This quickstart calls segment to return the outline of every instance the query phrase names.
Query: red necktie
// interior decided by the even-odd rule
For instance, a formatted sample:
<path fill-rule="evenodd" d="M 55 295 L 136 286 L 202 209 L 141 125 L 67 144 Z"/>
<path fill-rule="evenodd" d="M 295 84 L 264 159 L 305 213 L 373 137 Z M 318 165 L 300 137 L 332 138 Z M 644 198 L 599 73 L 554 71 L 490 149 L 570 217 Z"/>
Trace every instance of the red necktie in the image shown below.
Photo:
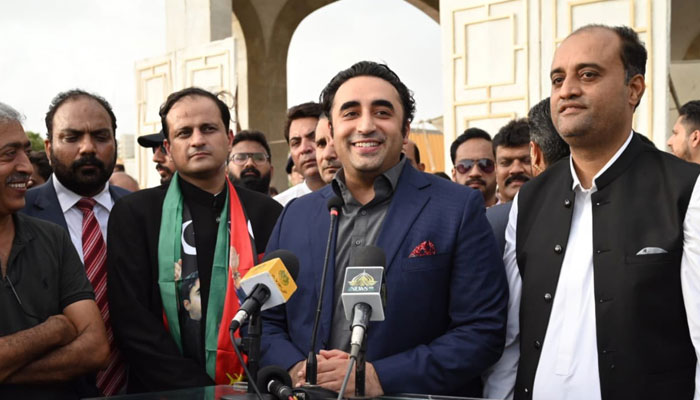
<path fill-rule="evenodd" d="M 82 235 L 82 241 L 84 260 L 87 276 L 93 287 L 95 294 L 95 300 L 105 324 L 110 348 L 110 357 L 109 364 L 106 370 L 97 373 L 97 386 L 105 396 L 110 396 L 120 392 L 126 381 L 125 365 L 115 345 L 110 319 L 107 297 L 106 245 L 101 232 L 99 224 L 93 210 L 96 201 L 91 198 L 83 198 L 77 202 L 77 207 L 83 212 Z"/>

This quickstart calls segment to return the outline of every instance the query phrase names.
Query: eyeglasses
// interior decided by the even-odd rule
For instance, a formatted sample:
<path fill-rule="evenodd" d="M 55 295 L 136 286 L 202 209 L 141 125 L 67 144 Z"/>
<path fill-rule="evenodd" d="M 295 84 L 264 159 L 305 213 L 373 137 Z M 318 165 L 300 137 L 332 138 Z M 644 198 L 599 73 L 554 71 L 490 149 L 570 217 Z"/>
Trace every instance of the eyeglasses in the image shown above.
<path fill-rule="evenodd" d="M 256 152 L 254 153 L 234 153 L 231 158 L 234 163 L 238 165 L 242 165 L 246 163 L 249 158 L 252 159 L 255 164 L 259 164 L 268 161 L 270 157 L 266 154 L 261 152 Z"/>
<path fill-rule="evenodd" d="M 458 161 L 455 165 L 456 170 L 461 174 L 464 174 L 468 172 L 473 168 L 476 163 L 481 172 L 488 174 L 492 173 L 495 169 L 495 165 L 493 160 L 486 158 L 476 160 L 466 159 Z"/>
<path fill-rule="evenodd" d="M 155 154 L 159 148 L 162 153 L 167 155 L 167 152 L 165 147 L 163 143 L 162 143 L 158 146 L 152 147 L 153 154 Z"/>

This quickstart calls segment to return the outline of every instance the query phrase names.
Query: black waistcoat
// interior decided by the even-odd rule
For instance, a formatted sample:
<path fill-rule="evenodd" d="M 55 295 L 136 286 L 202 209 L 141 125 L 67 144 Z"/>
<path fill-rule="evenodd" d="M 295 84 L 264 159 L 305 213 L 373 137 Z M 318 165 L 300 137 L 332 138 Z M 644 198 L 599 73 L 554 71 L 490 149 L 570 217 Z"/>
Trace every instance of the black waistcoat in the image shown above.
<path fill-rule="evenodd" d="M 691 194 L 700 171 L 700 166 L 684 162 L 643 142 L 635 135 L 629 145 L 615 163 L 595 181 L 598 191 L 592 195 L 594 287 L 598 362 L 602 399 L 689 399 L 693 397 L 696 356 L 690 339 L 680 284 L 680 266 L 683 243 L 683 223 Z M 520 190 L 518 208 L 516 256 L 522 277 L 522 296 L 520 313 L 521 355 L 515 390 L 516 399 L 530 399 L 542 346 L 547 342 L 546 332 L 569 235 L 575 196 L 568 158 L 554 165 Z M 657 247 L 667 250 L 666 254 L 636 255 L 645 247 Z"/>

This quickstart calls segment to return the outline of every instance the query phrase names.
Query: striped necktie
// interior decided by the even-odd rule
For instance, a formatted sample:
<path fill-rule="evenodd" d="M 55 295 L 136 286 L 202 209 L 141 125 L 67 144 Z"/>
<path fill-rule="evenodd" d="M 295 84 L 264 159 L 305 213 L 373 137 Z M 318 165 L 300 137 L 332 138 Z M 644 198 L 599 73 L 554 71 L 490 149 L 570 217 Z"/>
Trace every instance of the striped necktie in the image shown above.
<path fill-rule="evenodd" d="M 103 395 L 108 396 L 116 394 L 123 388 L 126 381 L 125 365 L 115 345 L 110 319 L 107 297 L 106 247 L 99 224 L 93 210 L 96 202 L 93 198 L 83 198 L 77 202 L 77 207 L 83 212 L 82 233 L 82 243 L 84 260 L 87 276 L 93 287 L 95 294 L 95 300 L 105 324 L 110 348 L 110 360 L 106 370 L 97 373 L 97 385 Z"/>

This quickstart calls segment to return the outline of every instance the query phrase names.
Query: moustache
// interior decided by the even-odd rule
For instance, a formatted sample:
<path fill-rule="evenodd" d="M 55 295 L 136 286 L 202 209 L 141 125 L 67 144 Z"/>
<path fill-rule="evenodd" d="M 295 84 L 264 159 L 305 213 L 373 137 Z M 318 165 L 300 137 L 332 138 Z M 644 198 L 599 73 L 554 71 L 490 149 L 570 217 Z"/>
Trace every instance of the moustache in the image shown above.
<path fill-rule="evenodd" d="M 256 178 L 260 178 L 261 177 L 261 173 L 256 168 L 251 166 L 252 167 L 247 167 L 240 171 L 242 172 L 240 174 L 241 178 L 242 178 L 250 173 L 252 173 Z"/>
<path fill-rule="evenodd" d="M 89 155 L 86 155 L 75 161 L 71 165 L 72 172 L 76 172 L 80 167 L 87 166 L 94 166 L 102 170 L 106 169 L 105 168 L 105 164 L 100 160 L 93 154 Z"/>
<path fill-rule="evenodd" d="M 340 162 L 336 159 L 332 160 L 323 160 L 322 164 L 322 168 L 325 169 L 334 168 L 338 169 L 342 166 Z"/>
<path fill-rule="evenodd" d="M 478 178 L 474 178 L 467 180 L 465 183 L 466 186 L 468 186 L 475 183 L 479 184 L 483 186 L 486 186 L 486 182 L 482 179 Z"/>
<path fill-rule="evenodd" d="M 168 172 L 172 172 L 169 168 L 160 163 L 157 163 L 155 167 L 157 171 L 158 170 L 162 170 Z"/>
<path fill-rule="evenodd" d="M 520 181 L 524 183 L 530 180 L 530 178 L 523 174 L 517 174 L 519 175 L 515 175 L 508 177 L 505 181 L 505 186 L 508 186 L 515 181 Z"/>
<path fill-rule="evenodd" d="M 17 172 L 11 175 L 6 179 L 6 183 L 9 184 L 16 183 L 20 183 L 28 181 L 31 177 L 31 174 L 29 174 Z"/>

